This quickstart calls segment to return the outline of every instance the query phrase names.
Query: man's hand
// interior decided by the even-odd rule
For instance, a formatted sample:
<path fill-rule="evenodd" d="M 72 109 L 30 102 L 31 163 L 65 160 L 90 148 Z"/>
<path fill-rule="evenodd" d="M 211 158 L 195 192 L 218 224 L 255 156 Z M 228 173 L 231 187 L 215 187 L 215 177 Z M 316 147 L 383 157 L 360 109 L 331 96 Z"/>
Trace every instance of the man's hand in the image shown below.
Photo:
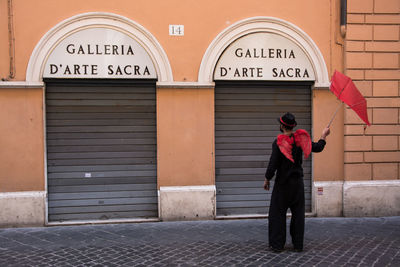
<path fill-rule="evenodd" d="M 325 140 L 326 138 L 330 133 L 330 129 L 331 128 L 327 127 L 323 130 L 321 137 L 322 140 Z"/>
<path fill-rule="evenodd" d="M 263 186 L 265 190 L 269 191 L 270 184 L 269 180 L 265 179 L 264 181 L 264 185 Z"/>

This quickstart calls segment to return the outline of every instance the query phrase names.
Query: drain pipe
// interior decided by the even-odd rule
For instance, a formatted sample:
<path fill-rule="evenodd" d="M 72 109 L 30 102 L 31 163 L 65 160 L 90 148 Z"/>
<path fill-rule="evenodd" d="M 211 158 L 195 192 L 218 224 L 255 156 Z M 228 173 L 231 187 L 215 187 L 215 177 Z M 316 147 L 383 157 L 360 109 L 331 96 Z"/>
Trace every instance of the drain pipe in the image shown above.
<path fill-rule="evenodd" d="M 347 27 L 347 0 L 341 0 L 340 13 L 340 32 L 343 39 L 343 70 L 344 74 L 347 74 L 346 63 L 347 62 L 346 55 L 347 46 L 345 38 L 346 37 Z M 343 174 L 342 195 L 342 214 L 343 218 L 346 214 L 345 213 L 345 181 L 344 172 Z"/>
<path fill-rule="evenodd" d="M 15 78 L 15 42 L 14 31 L 13 26 L 14 28 L 13 21 L 13 9 L 12 0 L 8 0 L 8 29 L 9 49 L 9 74 L 7 78 L 2 78 L 2 82 L 3 81 L 11 80 Z"/>
<path fill-rule="evenodd" d="M 341 36 L 344 38 L 346 34 L 347 28 L 347 0 L 341 0 L 340 15 L 340 28 Z"/>

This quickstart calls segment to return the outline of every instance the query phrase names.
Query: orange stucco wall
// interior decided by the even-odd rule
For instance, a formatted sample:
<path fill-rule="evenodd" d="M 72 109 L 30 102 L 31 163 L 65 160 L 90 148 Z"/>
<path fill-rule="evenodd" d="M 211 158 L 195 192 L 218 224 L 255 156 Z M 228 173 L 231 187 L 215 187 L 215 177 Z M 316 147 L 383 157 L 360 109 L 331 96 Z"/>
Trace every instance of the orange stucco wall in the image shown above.
<path fill-rule="evenodd" d="M 329 73 L 336 69 L 342 70 L 343 41 L 338 33 L 338 0 L 308 0 L 304 1 L 282 0 L 269 1 L 259 0 L 236 1 L 226 0 L 185 0 L 139 0 L 135 1 L 117 0 L 113 1 L 93 0 L 80 1 L 76 0 L 61 1 L 45 0 L 38 1 L 22 0 L 13 0 L 13 11 L 15 42 L 16 78 L 12 81 L 24 81 L 29 60 L 35 46 L 49 30 L 62 21 L 76 15 L 88 12 L 107 12 L 124 16 L 140 24 L 156 38 L 166 53 L 172 68 L 174 81 L 196 82 L 201 61 L 208 47 L 217 35 L 237 21 L 256 16 L 270 16 L 285 20 L 299 27 L 314 41 L 324 57 Z M 189 185 L 209 185 L 214 183 L 214 92 L 212 88 L 183 89 L 165 88 L 157 88 L 158 186 Z M 1 106 L 3 121 L 14 123 L 13 129 L 3 125 L 2 138 L 6 144 L 5 153 L 1 155 L 2 173 L 1 182 L 1 191 L 35 190 L 44 190 L 44 172 L 42 91 L 38 89 L 0 89 L 0 99 L 7 99 L 6 104 Z M 314 180 L 335 180 L 343 177 L 343 169 L 342 132 L 343 116 L 338 116 L 332 129 L 332 135 L 328 138 L 328 147 L 324 153 L 315 157 Z M 333 96 L 327 90 L 314 92 L 313 109 L 314 139 L 318 138 L 322 129 L 329 120 L 328 115 L 333 113 L 336 108 Z M 7 0 L 0 0 L 0 33 L 4 38 L 0 38 L 0 78 L 6 78 L 9 73 L 8 33 L 7 22 Z M 168 28 L 169 24 L 182 24 L 185 28 L 185 36 L 169 36 Z M 26 100 L 23 106 L 17 105 L 22 99 Z M 19 111 L 10 116 L 4 114 L 11 114 L 15 110 Z M 337 141 L 339 145 L 329 145 Z"/>
<path fill-rule="evenodd" d="M 42 93 L 43 89 L 0 89 L 0 131 L 1 135 L 0 140 L 1 147 L 0 154 L 0 192 L 33 191 L 44 190 L 44 150 L 43 119 L 43 97 Z"/>
<path fill-rule="evenodd" d="M 329 90 L 313 90 L 313 138 L 315 142 L 320 138 L 322 131 L 328 124 L 332 118 L 337 108 L 340 108 L 334 119 L 330 127 L 332 133 L 326 138 L 327 144 L 323 152 L 319 153 L 313 153 L 314 181 L 332 181 L 343 180 L 343 106 L 340 106 L 340 102 L 336 100 L 336 98 Z"/>
<path fill-rule="evenodd" d="M 223 0 L 188 0 L 184 1 L 178 0 L 144 0 L 128 1 L 122 0 L 110 1 L 88 0 L 84 1 L 74 0 L 63 1 L 43 0 L 39 1 L 21 0 L 14 0 L 14 23 L 16 46 L 16 80 L 24 80 L 26 68 L 31 54 L 35 46 L 44 35 L 58 23 L 74 15 L 89 12 L 107 12 L 122 15 L 140 24 L 156 37 L 167 54 L 170 61 L 175 81 L 196 81 L 199 68 L 202 58 L 208 46 L 217 35 L 231 24 L 246 18 L 258 16 L 272 16 L 288 21 L 296 25 L 306 32 L 314 41 L 321 51 L 330 70 L 330 64 L 332 55 L 330 50 L 334 45 L 332 24 L 336 18 L 330 14 L 336 7 L 337 0 L 311 0 L 303 1 L 281 0 L 272 1 L 256 0 L 239 1 Z M 0 0 L 1 17 L 0 32 L 5 37 L 7 32 L 7 0 Z M 185 26 L 185 33 L 184 37 L 169 36 L 168 24 L 181 24 Z M 0 52 L 2 56 L 8 57 L 8 43 L 6 38 L 1 38 L 0 45 Z M 0 78 L 8 75 L 8 64 L 3 62 L 0 65 Z"/>
<path fill-rule="evenodd" d="M 341 215 L 350 201 L 341 183 L 329 183 L 336 181 L 398 180 L 400 176 L 400 0 L 347 0 L 347 27 L 340 28 L 340 0 L 242 0 L 113 0 L 56 0 L 0 0 L 0 192 L 35 191 L 45 191 L 46 177 L 43 84 L 25 81 L 27 66 L 35 47 L 46 34 L 58 24 L 74 16 L 92 12 L 110 13 L 123 16 L 144 27 L 157 41 L 165 52 L 172 70 L 173 80 L 157 84 L 157 171 L 158 187 L 175 186 L 215 185 L 214 110 L 214 89 L 211 84 L 198 83 L 198 72 L 207 49 L 219 34 L 238 21 L 254 17 L 274 17 L 293 24 L 309 36 L 321 52 L 330 77 L 335 69 L 351 77 L 360 91 L 367 99 L 369 118 L 372 126 L 367 128 L 352 110 L 345 106 L 341 107 L 332 125 L 326 148 L 322 153 L 313 154 L 313 181 L 327 181 L 327 195 L 313 195 L 314 205 L 328 209 L 332 207 L 338 210 L 329 214 Z M 312 92 L 312 132 L 314 141 L 319 139 L 322 129 L 327 125 L 339 104 L 334 95 L 326 88 L 315 88 Z M 10 77 L 10 60 L 8 18 L 8 2 L 13 2 L 13 21 L 15 77 Z M 184 25 L 184 36 L 169 36 L 170 24 Z"/>
<path fill-rule="evenodd" d="M 214 184 L 214 101 L 214 89 L 167 89 L 163 88 L 157 90 L 157 116 L 158 186 L 164 186 L 207 185 Z"/>

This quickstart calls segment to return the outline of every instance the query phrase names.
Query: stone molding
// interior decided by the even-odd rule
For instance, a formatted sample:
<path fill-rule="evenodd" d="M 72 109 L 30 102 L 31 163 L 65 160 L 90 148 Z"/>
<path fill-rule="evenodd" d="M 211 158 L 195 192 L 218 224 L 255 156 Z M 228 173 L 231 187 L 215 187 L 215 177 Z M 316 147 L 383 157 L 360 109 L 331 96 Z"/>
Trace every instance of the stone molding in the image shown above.
<path fill-rule="evenodd" d="M 93 12 L 76 15 L 61 22 L 48 31 L 41 39 L 34 49 L 29 61 L 26 73 L 26 81 L 33 82 L 40 82 L 42 79 L 45 63 L 50 54 L 60 41 L 72 33 L 89 28 L 104 27 L 111 28 L 126 34 L 137 41 L 147 52 L 153 61 L 158 77 L 158 81 L 164 82 L 173 81 L 172 70 L 167 56 L 160 44 L 153 35 L 142 26 L 135 22 L 125 17 L 111 13 L 101 12 Z"/>
<path fill-rule="evenodd" d="M 211 219 L 215 219 L 216 209 L 216 189 L 215 185 L 207 185 L 205 186 L 161 186 L 159 192 L 159 215 L 162 220 L 166 221 L 175 220 L 190 220 Z"/>
<path fill-rule="evenodd" d="M 204 55 L 199 69 L 198 80 L 201 83 L 207 82 L 209 83 L 213 81 L 213 75 L 215 67 L 220 57 L 226 48 L 237 39 L 251 33 L 262 32 L 268 32 L 277 34 L 289 39 L 295 43 L 305 52 L 313 66 L 316 79 L 314 87 L 317 88 L 329 88 L 330 85 L 328 72 L 325 61 L 319 49 L 312 39 L 302 30 L 300 28 L 293 24 L 284 20 L 272 17 L 251 17 L 235 23 L 220 33 L 212 42 L 207 49 Z"/>
<path fill-rule="evenodd" d="M 2 207 L 0 210 L 0 226 L 8 227 L 23 226 L 44 226 L 46 221 L 45 217 L 46 203 L 46 191 L 24 191 L 22 192 L 6 192 L 0 193 L 0 206 Z"/>

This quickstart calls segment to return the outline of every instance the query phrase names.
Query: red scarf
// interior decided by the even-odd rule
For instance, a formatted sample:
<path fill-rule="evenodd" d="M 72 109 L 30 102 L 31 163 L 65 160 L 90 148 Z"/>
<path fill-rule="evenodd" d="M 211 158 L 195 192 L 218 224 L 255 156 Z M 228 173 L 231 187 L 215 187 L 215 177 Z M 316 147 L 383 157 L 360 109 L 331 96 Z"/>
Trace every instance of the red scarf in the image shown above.
<path fill-rule="evenodd" d="M 277 142 L 278 146 L 280 150 L 285 156 L 287 158 L 294 163 L 293 154 L 292 156 L 293 143 L 294 143 L 303 150 L 305 159 L 310 155 L 311 151 L 311 140 L 310 136 L 307 131 L 306 131 L 302 129 L 298 129 L 293 135 L 294 135 L 294 139 L 293 141 L 293 137 L 282 134 L 278 135 Z"/>

